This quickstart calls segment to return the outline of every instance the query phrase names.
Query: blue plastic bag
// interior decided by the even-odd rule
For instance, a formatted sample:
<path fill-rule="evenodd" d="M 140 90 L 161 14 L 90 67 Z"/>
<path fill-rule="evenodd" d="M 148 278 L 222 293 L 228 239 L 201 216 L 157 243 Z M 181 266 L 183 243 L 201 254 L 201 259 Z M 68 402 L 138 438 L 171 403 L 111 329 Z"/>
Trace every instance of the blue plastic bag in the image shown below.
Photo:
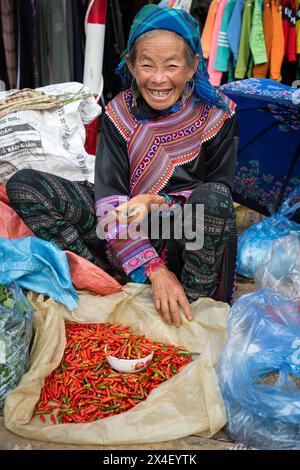
<path fill-rule="evenodd" d="M 291 299 L 296 299 L 300 298 L 300 238 L 293 234 L 292 234 L 273 241 L 270 259 L 260 265 L 255 273 L 255 281 L 259 288 L 269 288 L 279 293 L 285 297 Z"/>
<path fill-rule="evenodd" d="M 238 274 L 251 278 L 255 278 L 255 273 L 259 266 L 269 260 L 271 255 L 273 241 L 279 238 L 292 234 L 296 234 L 300 238 L 300 224 L 288 219 L 293 216 L 296 210 L 300 208 L 300 188 L 290 194 L 289 198 L 282 205 L 280 211 L 255 224 L 242 233 L 238 241 L 237 268 Z"/>
<path fill-rule="evenodd" d="M 78 296 L 73 286 L 71 278 L 66 254 L 61 250 L 52 242 L 48 242 L 36 237 L 24 237 L 26 238 L 12 239 L 0 238 L 0 283 L 5 284 L 14 281 L 20 286 L 24 288 L 38 293 L 45 294 L 66 305 L 69 309 L 73 309 L 77 306 Z"/>
<path fill-rule="evenodd" d="M 228 420 L 228 432 L 233 439 L 246 445 L 260 449 L 300 449 L 300 304 L 287 299 L 269 289 L 262 290 L 242 297 L 234 304 L 229 314 L 228 323 L 228 339 L 226 343 L 219 362 L 220 385 L 226 409 Z"/>
<path fill-rule="evenodd" d="M 6 290 L 9 294 L 9 299 L 0 305 L 0 409 L 2 406 L 5 398 L 8 392 L 16 387 L 27 369 L 29 350 L 32 334 L 32 322 L 34 313 L 34 309 L 19 287 L 14 283 L 6 286 Z"/>

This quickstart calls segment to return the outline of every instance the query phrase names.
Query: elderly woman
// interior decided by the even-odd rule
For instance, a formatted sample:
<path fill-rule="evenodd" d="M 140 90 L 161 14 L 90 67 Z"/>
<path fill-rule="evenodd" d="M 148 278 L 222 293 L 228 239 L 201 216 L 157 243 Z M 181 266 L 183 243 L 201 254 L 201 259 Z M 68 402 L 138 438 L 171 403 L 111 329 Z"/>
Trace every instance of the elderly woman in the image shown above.
<path fill-rule="evenodd" d="M 127 48 L 117 70 L 127 88 L 109 103 L 102 118 L 99 147 L 95 167 L 95 196 L 91 187 L 43 173 L 24 169 L 8 180 L 7 189 L 12 205 L 34 232 L 40 237 L 56 242 L 61 248 L 71 250 L 102 266 L 100 258 L 108 260 L 112 271 L 126 274 L 126 280 L 151 284 L 155 307 L 169 324 L 181 325 L 180 306 L 187 319 L 192 320 L 190 303 L 205 296 L 230 302 L 233 291 L 236 247 L 235 216 L 231 195 L 237 150 L 237 131 L 234 103 L 210 86 L 201 50 L 199 29 L 196 21 L 184 11 L 147 4 L 137 15 L 131 27 Z M 156 219 L 160 232 L 153 235 L 150 230 L 136 230 L 133 235 L 129 229 L 132 225 L 152 228 Z M 184 226 L 181 238 L 175 235 L 178 224 Z M 162 226 L 167 220 L 170 226 L 170 233 L 165 234 Z M 30 187 L 29 196 L 24 196 L 24 187 Z M 94 197 L 98 224 L 92 208 Z M 195 235 L 195 243 L 191 243 L 191 233 Z M 162 211 L 157 211 L 161 204 L 165 206 Z M 204 214 L 197 209 L 204 207 Z"/>

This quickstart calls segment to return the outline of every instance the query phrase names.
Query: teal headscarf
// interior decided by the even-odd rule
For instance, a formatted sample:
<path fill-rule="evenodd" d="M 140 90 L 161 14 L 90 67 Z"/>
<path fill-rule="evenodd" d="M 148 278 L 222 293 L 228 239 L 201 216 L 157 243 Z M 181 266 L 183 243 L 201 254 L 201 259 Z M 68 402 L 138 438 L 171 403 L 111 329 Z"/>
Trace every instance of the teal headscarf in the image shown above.
<path fill-rule="evenodd" d="M 122 54 L 122 58 L 116 70 L 116 72 L 121 78 L 126 87 L 131 85 L 132 77 L 127 66 L 125 58 L 126 54 L 132 49 L 133 45 L 139 36 L 149 31 L 159 29 L 167 30 L 175 33 L 182 37 L 187 43 L 195 54 L 198 53 L 200 57 L 198 68 L 193 78 L 195 82 L 194 95 L 197 101 L 201 101 L 211 106 L 215 105 L 228 111 L 228 107 L 220 95 L 210 83 L 206 66 L 204 61 L 200 39 L 200 33 L 198 23 L 192 16 L 183 10 L 171 8 L 164 8 L 157 5 L 145 5 L 137 14 L 133 21 L 130 31 L 127 48 Z"/>

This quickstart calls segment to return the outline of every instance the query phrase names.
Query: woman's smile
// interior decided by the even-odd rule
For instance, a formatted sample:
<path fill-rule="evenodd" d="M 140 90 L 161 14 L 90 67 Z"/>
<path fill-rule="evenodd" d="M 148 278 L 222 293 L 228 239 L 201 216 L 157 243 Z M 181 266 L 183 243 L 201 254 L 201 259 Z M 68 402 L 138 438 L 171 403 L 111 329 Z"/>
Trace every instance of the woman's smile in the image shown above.
<path fill-rule="evenodd" d="M 167 101 L 172 93 L 174 89 L 170 88 L 166 90 L 149 89 L 148 87 L 147 92 L 149 94 L 149 98 L 146 100 L 150 105 L 152 101 L 152 107 L 155 108 L 155 104 L 153 107 L 153 102 L 159 103 L 163 103 Z"/>
<path fill-rule="evenodd" d="M 163 110 L 169 108 L 179 100 L 187 82 L 193 77 L 195 70 L 188 66 L 186 55 L 186 42 L 175 34 L 168 31 L 162 31 L 159 36 L 159 49 L 157 46 L 157 37 L 148 37 L 141 40 L 136 46 L 136 57 L 132 62 L 128 59 L 127 64 L 133 77 L 136 81 L 139 91 L 151 108 L 158 110 Z"/>

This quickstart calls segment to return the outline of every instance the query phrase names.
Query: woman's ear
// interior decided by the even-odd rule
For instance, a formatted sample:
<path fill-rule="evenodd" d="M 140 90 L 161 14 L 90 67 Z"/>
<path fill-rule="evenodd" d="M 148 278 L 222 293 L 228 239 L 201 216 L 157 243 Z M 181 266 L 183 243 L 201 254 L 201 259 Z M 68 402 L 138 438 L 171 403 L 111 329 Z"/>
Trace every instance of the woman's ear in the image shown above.
<path fill-rule="evenodd" d="M 132 76 L 133 74 L 133 67 L 132 62 L 129 55 L 127 53 L 125 57 L 125 58 L 127 66 L 131 74 Z"/>
<path fill-rule="evenodd" d="M 189 82 L 192 79 L 195 74 L 197 70 L 200 58 L 199 53 L 195 54 L 192 66 L 189 68 L 189 72 L 187 77 Z"/>
<path fill-rule="evenodd" d="M 196 55 L 195 53 L 193 68 L 192 66 L 194 74 L 196 73 L 199 63 L 200 57 L 198 53 Z"/>

